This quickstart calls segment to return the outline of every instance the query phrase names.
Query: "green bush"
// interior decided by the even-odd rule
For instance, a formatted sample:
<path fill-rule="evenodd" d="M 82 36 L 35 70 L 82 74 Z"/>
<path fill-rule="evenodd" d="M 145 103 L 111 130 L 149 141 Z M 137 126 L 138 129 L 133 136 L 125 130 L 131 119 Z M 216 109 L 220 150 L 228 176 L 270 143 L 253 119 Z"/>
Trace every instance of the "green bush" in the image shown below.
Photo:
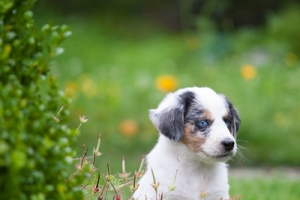
<path fill-rule="evenodd" d="M 298 5 L 291 5 L 286 9 L 282 11 L 279 15 L 270 15 L 268 21 L 269 22 L 266 27 L 266 30 L 269 36 L 275 39 L 279 42 L 281 42 L 285 44 L 288 44 L 289 50 L 299 55 L 300 53 L 300 31 L 298 23 L 300 19 L 300 6 Z"/>
<path fill-rule="evenodd" d="M 1 190 L 0 199 L 82 199 L 82 192 L 76 187 L 78 179 L 74 178 L 67 183 L 63 182 L 68 176 L 66 170 L 76 154 L 71 147 L 79 132 L 69 129 L 63 124 L 69 112 L 61 107 L 70 101 L 58 90 L 55 79 L 48 74 L 50 58 L 63 52 L 63 48 L 58 48 L 58 44 L 71 34 L 67 26 L 54 26 L 50 23 L 43 26 L 40 32 L 36 30 L 31 9 L 36 0 L 1 0 L 0 5 L 0 118 L 0 186 Z"/>

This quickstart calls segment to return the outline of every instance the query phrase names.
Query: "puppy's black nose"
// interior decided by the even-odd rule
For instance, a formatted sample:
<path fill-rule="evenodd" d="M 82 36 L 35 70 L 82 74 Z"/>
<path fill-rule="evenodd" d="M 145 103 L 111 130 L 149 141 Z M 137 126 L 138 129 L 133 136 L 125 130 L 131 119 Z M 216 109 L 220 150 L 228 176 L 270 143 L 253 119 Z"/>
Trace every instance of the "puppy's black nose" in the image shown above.
<path fill-rule="evenodd" d="M 226 139 L 221 142 L 224 147 L 226 151 L 230 151 L 234 148 L 235 142 L 230 139 Z"/>

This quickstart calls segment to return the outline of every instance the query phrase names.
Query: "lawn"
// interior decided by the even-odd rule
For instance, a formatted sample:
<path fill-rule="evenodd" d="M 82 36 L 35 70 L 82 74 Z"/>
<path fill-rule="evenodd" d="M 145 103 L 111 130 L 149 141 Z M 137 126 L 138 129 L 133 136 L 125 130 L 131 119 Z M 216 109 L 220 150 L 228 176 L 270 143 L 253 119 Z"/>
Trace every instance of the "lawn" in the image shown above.
<path fill-rule="evenodd" d="M 299 190 L 300 184 L 299 180 L 295 180 L 287 179 L 286 177 L 274 176 L 275 177 L 261 178 L 257 177 L 255 178 L 247 179 L 239 178 L 241 179 L 234 178 L 230 179 L 230 183 L 231 187 L 230 193 L 232 197 L 243 197 L 242 200 L 251 200 L 255 199 L 260 200 L 280 200 L 285 199 L 294 200 L 299 199 L 300 195 L 300 191 Z"/>
<path fill-rule="evenodd" d="M 81 135 L 77 144 L 78 156 L 81 156 L 81 147 L 83 143 L 91 150 L 100 132 L 102 136 L 101 150 L 104 154 L 96 161 L 100 170 L 105 170 L 106 162 L 110 163 L 113 173 L 120 172 L 122 156 L 126 158 L 128 169 L 132 171 L 138 168 L 142 155 L 148 153 L 154 145 L 158 135 L 148 118 L 148 110 L 157 106 L 168 90 L 191 86 L 208 86 L 220 93 L 226 94 L 240 112 L 242 122 L 238 137 L 238 143 L 242 146 L 241 150 L 246 160 L 235 158 L 231 164 L 235 166 L 285 165 L 300 166 L 299 154 L 290 152 L 300 152 L 300 125 L 298 121 L 300 109 L 299 99 L 300 71 L 299 52 L 293 49 L 292 43 L 288 43 L 284 36 L 277 38 L 277 28 L 286 30 L 294 24 L 281 22 L 285 15 L 270 19 L 269 23 L 263 28 L 224 33 L 219 33 L 202 24 L 208 23 L 199 21 L 199 30 L 175 33 L 140 19 L 129 19 L 112 16 L 66 16 L 55 13 L 37 13 L 37 23 L 42 24 L 49 19 L 58 24 L 68 24 L 73 32 L 72 36 L 63 43 L 64 53 L 52 61 L 51 72 L 57 79 L 62 89 L 73 101 L 69 108 L 72 117 L 69 125 L 76 128 L 79 124 L 79 116 L 86 115 L 89 121 L 81 126 Z M 279 176 L 249 179 L 235 178 L 230 179 L 232 196 L 242 196 L 246 199 L 296 199 L 300 196 L 299 181 L 287 179 Z"/>

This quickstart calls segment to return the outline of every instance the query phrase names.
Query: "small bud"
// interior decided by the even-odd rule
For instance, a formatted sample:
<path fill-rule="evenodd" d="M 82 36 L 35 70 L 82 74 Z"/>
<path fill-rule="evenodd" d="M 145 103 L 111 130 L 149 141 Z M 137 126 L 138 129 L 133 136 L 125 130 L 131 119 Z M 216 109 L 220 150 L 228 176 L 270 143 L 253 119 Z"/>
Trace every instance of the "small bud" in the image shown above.
<path fill-rule="evenodd" d="M 54 116 L 52 116 L 54 120 L 58 123 L 60 120 L 59 116 L 61 111 L 64 109 L 65 105 L 61 107 L 56 116 L 52 115 Z"/>
<path fill-rule="evenodd" d="M 127 173 L 129 172 L 126 172 L 125 165 L 125 159 L 123 155 L 122 162 L 122 173 L 120 174 L 119 172 L 119 177 L 123 179 L 127 179 L 129 177 L 130 173 L 131 172 Z"/>
<path fill-rule="evenodd" d="M 95 186 L 93 186 L 93 192 L 94 194 L 100 191 L 100 188 L 99 188 Z"/>
<path fill-rule="evenodd" d="M 118 174 L 121 179 L 127 179 L 129 177 L 130 173 L 131 172 L 127 173 L 128 172 L 124 172 L 122 173 L 120 174 L 119 172 Z"/>
<path fill-rule="evenodd" d="M 94 155 L 97 156 L 101 156 L 102 154 L 102 153 L 98 151 L 98 150 L 94 148 Z"/>
<path fill-rule="evenodd" d="M 83 165 L 86 165 L 90 163 L 87 159 L 84 159 L 83 161 Z"/>
<path fill-rule="evenodd" d="M 113 175 L 107 175 L 106 177 L 108 181 L 112 181 L 116 179 L 115 178 Z"/>
<path fill-rule="evenodd" d="M 174 191 L 176 188 L 177 187 L 173 185 L 169 185 L 168 187 L 169 191 Z"/>
<path fill-rule="evenodd" d="M 142 169 L 144 164 L 145 158 L 145 156 L 143 155 L 140 166 L 138 173 L 142 173 L 140 172 L 144 169 Z"/>
<path fill-rule="evenodd" d="M 102 134 L 99 134 L 98 139 L 98 141 L 96 149 L 99 153 L 100 144 L 101 142 L 101 138 Z"/>
<path fill-rule="evenodd" d="M 135 175 L 138 179 L 139 178 L 143 175 L 139 172 L 136 172 L 135 170 Z"/>
<path fill-rule="evenodd" d="M 205 177 L 202 183 L 202 188 L 200 194 L 201 199 L 204 199 L 206 197 L 207 193 L 205 191 L 206 183 L 206 179 Z"/>
<path fill-rule="evenodd" d="M 76 165 L 75 163 L 75 166 L 79 172 L 80 170 L 81 172 L 82 168 L 81 163 L 77 163 Z"/>
<path fill-rule="evenodd" d="M 126 172 L 125 167 L 125 159 L 123 155 L 122 162 L 122 172 L 125 173 Z"/>
<path fill-rule="evenodd" d="M 200 194 L 201 199 L 204 199 L 206 197 L 207 193 L 206 192 L 202 190 Z"/>
<path fill-rule="evenodd" d="M 122 200 L 121 195 L 118 194 L 114 196 L 113 199 L 116 200 L 121 200 L 121 198 Z"/>
<path fill-rule="evenodd" d="M 84 114 L 83 116 L 79 116 L 80 122 L 82 123 L 86 123 L 88 120 L 86 116 Z"/>
<path fill-rule="evenodd" d="M 150 185 L 155 189 L 155 190 L 157 194 L 157 190 L 160 184 L 158 183 L 160 182 L 156 182 L 156 180 L 153 169 L 151 167 L 151 171 L 153 179 L 153 184 Z"/>
<path fill-rule="evenodd" d="M 178 169 L 177 169 L 174 177 L 173 182 L 172 184 L 168 186 L 168 188 L 170 191 L 174 191 L 176 188 L 175 184 L 174 186 L 175 183 L 178 171 Z"/>
<path fill-rule="evenodd" d="M 55 121 L 56 122 L 58 123 L 60 120 L 60 118 L 59 117 L 55 117 L 54 114 L 52 117 Z"/>
<path fill-rule="evenodd" d="M 160 185 L 159 181 L 158 183 L 154 183 L 150 185 L 153 187 L 156 191 Z"/>

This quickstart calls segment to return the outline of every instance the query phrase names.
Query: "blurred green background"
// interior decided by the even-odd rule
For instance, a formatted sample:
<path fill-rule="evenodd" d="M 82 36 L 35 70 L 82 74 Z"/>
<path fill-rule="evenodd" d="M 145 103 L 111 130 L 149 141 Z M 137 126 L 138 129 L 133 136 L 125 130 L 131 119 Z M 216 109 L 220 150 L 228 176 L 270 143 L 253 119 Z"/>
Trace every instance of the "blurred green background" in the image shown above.
<path fill-rule="evenodd" d="M 192 86 L 207 86 L 227 96 L 239 111 L 242 121 L 238 139 L 242 156 L 236 156 L 230 163 L 234 166 L 289 166 L 296 167 L 300 165 L 300 123 L 298 122 L 300 110 L 299 98 L 300 70 L 300 4 L 296 1 L 265 1 L 254 0 L 249 2 L 232 0 L 217 1 L 199 0 L 140 1 L 136 0 L 127 1 L 115 0 L 108 1 L 78 0 L 69 1 L 50 0 L 37 2 L 34 12 L 37 24 L 42 25 L 51 20 L 55 24 L 68 24 L 74 34 L 63 43 L 64 53 L 52 61 L 51 72 L 57 79 L 62 90 L 73 99 L 70 109 L 72 118 L 69 125 L 76 128 L 79 124 L 79 116 L 86 115 L 89 121 L 81 126 L 81 135 L 76 147 L 79 156 L 81 156 L 83 143 L 91 152 L 96 143 L 98 134 L 102 134 L 101 150 L 103 154 L 97 161 L 100 169 L 110 163 L 114 173 L 121 169 L 122 156 L 125 156 L 129 170 L 137 169 L 143 154 L 147 154 L 155 144 L 159 134 L 152 125 L 148 117 L 148 110 L 157 106 L 166 93 L 180 88 Z"/>

